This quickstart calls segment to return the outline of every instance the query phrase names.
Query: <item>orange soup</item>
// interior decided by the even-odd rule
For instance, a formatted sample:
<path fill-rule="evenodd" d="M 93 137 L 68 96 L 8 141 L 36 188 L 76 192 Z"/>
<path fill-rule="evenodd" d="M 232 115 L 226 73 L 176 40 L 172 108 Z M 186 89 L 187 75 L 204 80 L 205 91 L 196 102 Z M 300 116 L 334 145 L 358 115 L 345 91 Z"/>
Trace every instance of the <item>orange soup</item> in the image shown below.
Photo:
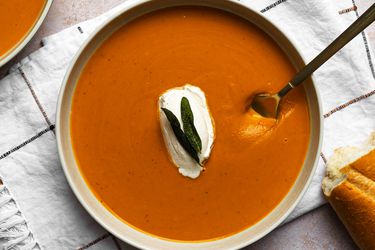
<path fill-rule="evenodd" d="M 82 72 L 74 93 L 71 114 L 71 136 L 75 156 L 83 176 L 97 199 L 114 214 L 133 227 L 159 237 L 176 240 L 195 241 L 206 240 L 228 236 L 252 226 L 273 210 L 286 195 L 293 185 L 303 165 L 309 141 L 309 115 L 304 88 L 297 88 L 288 95 L 282 105 L 281 116 L 272 132 L 255 140 L 244 135 L 243 129 L 246 124 L 246 106 L 248 99 L 254 92 L 263 91 L 275 92 L 293 76 L 295 70 L 287 57 L 274 41 L 259 29 L 247 21 L 228 13 L 204 7 L 180 7 L 160 10 L 141 17 L 125 25 L 109 37 L 89 59 Z M 164 143 L 159 122 L 158 99 L 161 94 L 171 88 L 182 86 L 188 83 L 200 87 L 205 93 L 210 111 L 215 122 L 216 139 L 209 159 L 205 166 L 206 170 L 195 180 L 182 176 L 171 161 Z"/>
<path fill-rule="evenodd" d="M 0 59 L 13 49 L 17 45 L 21 42 L 27 34 L 32 28 L 40 15 L 46 3 L 46 0 L 1 0 L 0 3 Z"/>

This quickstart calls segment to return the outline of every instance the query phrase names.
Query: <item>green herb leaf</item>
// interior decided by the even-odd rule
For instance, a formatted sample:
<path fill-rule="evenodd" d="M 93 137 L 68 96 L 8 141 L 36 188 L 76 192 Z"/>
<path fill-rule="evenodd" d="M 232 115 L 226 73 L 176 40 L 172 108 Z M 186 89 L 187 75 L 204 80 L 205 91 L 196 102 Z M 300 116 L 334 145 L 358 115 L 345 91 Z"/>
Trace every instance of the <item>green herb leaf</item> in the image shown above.
<path fill-rule="evenodd" d="M 180 127 L 180 124 L 176 116 L 169 110 L 165 108 L 161 108 L 166 116 L 169 122 L 176 137 L 180 144 L 193 159 L 200 165 L 199 157 L 198 156 L 197 152 L 194 148 L 190 143 L 187 137 Z"/>
<path fill-rule="evenodd" d="M 181 117 L 183 124 L 183 128 L 184 132 L 188 139 L 190 143 L 194 148 L 197 152 L 201 152 L 202 146 L 201 138 L 200 137 L 194 125 L 194 117 L 188 99 L 184 96 L 181 100 Z"/>

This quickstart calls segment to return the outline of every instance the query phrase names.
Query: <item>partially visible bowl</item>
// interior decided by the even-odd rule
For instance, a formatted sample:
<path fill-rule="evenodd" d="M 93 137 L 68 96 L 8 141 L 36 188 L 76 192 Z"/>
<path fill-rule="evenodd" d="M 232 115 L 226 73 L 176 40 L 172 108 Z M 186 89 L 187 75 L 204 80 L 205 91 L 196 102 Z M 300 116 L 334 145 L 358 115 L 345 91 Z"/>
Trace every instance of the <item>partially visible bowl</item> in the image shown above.
<path fill-rule="evenodd" d="M 0 54 L 0 67 L 7 63 L 9 61 L 17 55 L 29 42 L 33 37 L 40 27 L 44 20 L 47 15 L 48 12 L 53 1 L 54 0 L 46 0 L 46 1 L 42 10 L 38 18 L 32 27 L 20 41 L 12 48 L 3 55 L 1 56 Z"/>
<path fill-rule="evenodd" d="M 56 131 L 58 150 L 61 162 L 68 181 L 75 194 L 81 203 L 96 221 L 117 237 L 137 247 L 144 249 L 237 249 L 252 243 L 266 235 L 275 228 L 290 214 L 304 194 L 311 180 L 316 168 L 321 147 L 322 129 L 322 117 L 320 101 L 317 91 L 311 79 L 307 81 L 304 87 L 307 94 L 310 118 L 310 129 L 311 127 L 309 146 L 304 164 L 296 181 L 291 190 L 275 209 L 259 222 L 247 229 L 231 236 L 219 239 L 200 242 L 194 242 L 172 241 L 156 237 L 140 231 L 124 223 L 102 205 L 89 188 L 81 174 L 74 156 L 70 133 L 70 118 L 72 99 L 77 81 L 85 64 L 98 46 L 117 29 L 132 20 L 144 14 L 163 8 L 175 6 L 206 6 L 228 11 L 248 20 L 262 29 L 277 42 L 297 68 L 301 68 L 304 64 L 301 54 L 294 45 L 292 40 L 288 38 L 269 20 L 254 10 L 235 0 L 191 0 L 187 1 L 175 0 L 141 0 L 128 5 L 121 11 L 97 29 L 80 49 L 72 63 L 67 73 L 60 93 L 56 116 Z"/>

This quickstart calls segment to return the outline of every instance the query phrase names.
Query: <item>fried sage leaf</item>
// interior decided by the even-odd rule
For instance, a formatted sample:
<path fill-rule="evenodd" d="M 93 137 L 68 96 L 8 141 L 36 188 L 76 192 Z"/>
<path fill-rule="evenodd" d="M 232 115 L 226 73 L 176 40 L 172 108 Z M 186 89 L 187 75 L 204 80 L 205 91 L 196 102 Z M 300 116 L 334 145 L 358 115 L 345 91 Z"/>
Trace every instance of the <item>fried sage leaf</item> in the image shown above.
<path fill-rule="evenodd" d="M 180 126 L 180 124 L 176 116 L 169 110 L 165 108 L 161 108 L 166 116 L 178 141 L 180 144 L 193 159 L 200 165 L 200 161 L 197 152 L 194 148 L 190 143 L 187 137 L 183 131 Z"/>
<path fill-rule="evenodd" d="M 180 106 L 181 112 L 181 117 L 183 124 L 183 128 L 184 132 L 188 139 L 190 143 L 194 148 L 197 152 L 201 152 L 202 146 L 201 138 L 200 137 L 195 127 L 194 122 L 194 117 L 188 99 L 184 96 L 181 100 L 181 108 Z"/>

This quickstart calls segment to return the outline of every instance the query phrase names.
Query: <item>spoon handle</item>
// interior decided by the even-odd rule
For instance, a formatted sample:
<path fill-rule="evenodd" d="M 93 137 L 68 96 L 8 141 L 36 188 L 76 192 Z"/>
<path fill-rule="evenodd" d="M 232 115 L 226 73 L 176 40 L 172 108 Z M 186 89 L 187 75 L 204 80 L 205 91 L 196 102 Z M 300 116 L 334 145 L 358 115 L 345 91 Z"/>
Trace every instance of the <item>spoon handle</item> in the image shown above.
<path fill-rule="evenodd" d="M 292 89 L 303 82 L 309 76 L 329 59 L 337 52 L 375 20 L 375 3 L 369 9 L 354 22 L 340 35 L 325 49 L 309 63 L 301 70 L 297 73 L 294 77 L 284 88 L 279 91 L 278 96 L 282 97 L 288 93 Z"/>

